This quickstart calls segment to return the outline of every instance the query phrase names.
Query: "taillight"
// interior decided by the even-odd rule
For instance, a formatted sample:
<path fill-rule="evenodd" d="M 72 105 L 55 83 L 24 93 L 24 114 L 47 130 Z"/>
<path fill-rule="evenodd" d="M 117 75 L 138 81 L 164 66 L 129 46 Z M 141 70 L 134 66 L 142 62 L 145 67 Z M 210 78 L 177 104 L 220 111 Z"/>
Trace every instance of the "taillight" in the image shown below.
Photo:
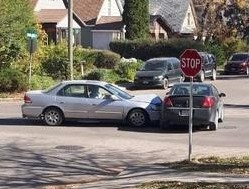
<path fill-rule="evenodd" d="M 202 107 L 205 108 L 210 108 L 214 105 L 214 101 L 215 102 L 213 97 L 206 96 L 206 98 L 205 96 L 202 102 Z"/>
<path fill-rule="evenodd" d="M 24 102 L 27 103 L 32 103 L 31 98 L 26 95 L 28 94 L 25 94 L 24 97 Z"/>
<path fill-rule="evenodd" d="M 164 105 L 167 107 L 172 107 L 173 105 L 173 104 L 170 97 L 165 97 L 164 100 Z"/>

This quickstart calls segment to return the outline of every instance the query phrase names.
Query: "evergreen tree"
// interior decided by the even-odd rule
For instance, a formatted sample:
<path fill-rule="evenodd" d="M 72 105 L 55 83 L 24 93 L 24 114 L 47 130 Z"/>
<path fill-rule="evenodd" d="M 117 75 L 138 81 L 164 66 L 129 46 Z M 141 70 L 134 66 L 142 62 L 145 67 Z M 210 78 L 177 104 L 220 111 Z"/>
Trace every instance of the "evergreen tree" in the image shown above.
<path fill-rule="evenodd" d="M 125 0 L 124 10 L 123 15 L 123 21 L 126 26 L 126 38 L 129 39 L 133 40 L 136 39 L 142 39 L 148 37 L 149 31 L 149 0 Z"/>
<path fill-rule="evenodd" d="M 5 67 L 9 67 L 12 62 L 21 54 L 22 50 L 25 50 L 27 42 L 26 41 L 26 33 L 28 28 L 32 26 L 35 22 L 34 18 L 33 11 L 29 5 L 29 0 L 0 0 L 0 10 L 1 14 L 0 19 L 0 69 Z"/>

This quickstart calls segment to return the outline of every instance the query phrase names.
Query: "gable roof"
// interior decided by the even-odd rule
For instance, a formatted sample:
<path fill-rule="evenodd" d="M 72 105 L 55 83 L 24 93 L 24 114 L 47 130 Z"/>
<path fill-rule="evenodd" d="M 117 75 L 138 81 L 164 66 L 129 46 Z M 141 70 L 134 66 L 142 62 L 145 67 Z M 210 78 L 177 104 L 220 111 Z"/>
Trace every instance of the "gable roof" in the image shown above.
<path fill-rule="evenodd" d="M 63 18 L 67 16 L 67 9 L 42 9 L 36 14 L 39 22 L 44 23 L 56 23 L 60 22 Z"/>
<path fill-rule="evenodd" d="M 74 13 L 78 16 L 81 21 L 82 21 L 87 25 L 92 25 L 96 24 L 97 19 L 101 8 L 104 2 L 104 0 L 73 0 L 73 9 Z M 68 6 L 68 0 L 63 0 L 64 3 L 67 8 Z"/>
<path fill-rule="evenodd" d="M 192 0 L 149 0 L 149 11 L 150 15 L 159 15 L 163 17 L 167 22 L 170 26 L 174 32 L 180 32 L 186 13 L 190 4 L 192 7 L 193 3 Z M 125 1 L 126 0 L 121 0 L 122 5 L 124 5 Z"/>
<path fill-rule="evenodd" d="M 149 5 L 150 10 L 149 11 L 151 15 L 161 15 L 169 24 L 172 28 L 174 32 L 180 32 L 185 16 L 191 2 L 191 0 L 150 0 L 150 7 Z"/>
<path fill-rule="evenodd" d="M 123 27 L 122 16 L 101 16 L 101 17 L 97 22 L 95 27 L 93 28 L 96 30 L 119 30 Z"/>

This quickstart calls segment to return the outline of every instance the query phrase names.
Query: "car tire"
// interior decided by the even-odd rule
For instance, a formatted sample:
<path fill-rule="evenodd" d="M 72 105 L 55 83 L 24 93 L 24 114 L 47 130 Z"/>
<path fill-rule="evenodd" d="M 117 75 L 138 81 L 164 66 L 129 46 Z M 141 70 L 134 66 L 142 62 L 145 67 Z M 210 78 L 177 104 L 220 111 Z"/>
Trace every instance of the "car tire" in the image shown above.
<path fill-rule="evenodd" d="M 205 74 L 203 70 L 200 71 L 199 80 L 200 82 L 204 82 L 205 78 Z"/>
<path fill-rule="evenodd" d="M 212 131 L 214 131 L 218 129 L 219 120 L 219 116 L 218 111 L 216 113 L 214 122 L 210 123 L 209 129 Z"/>
<path fill-rule="evenodd" d="M 211 80 L 215 81 L 216 79 L 217 73 L 216 69 L 213 69 L 212 72 Z"/>
<path fill-rule="evenodd" d="M 129 125 L 133 127 L 143 127 L 147 125 L 149 121 L 148 117 L 146 112 L 140 109 L 135 109 L 133 110 L 128 114 L 127 119 Z"/>
<path fill-rule="evenodd" d="M 185 81 L 186 79 L 184 75 L 181 75 L 179 81 L 181 83 Z"/>
<path fill-rule="evenodd" d="M 44 120 L 47 125 L 52 126 L 56 126 L 61 125 L 62 121 L 63 123 L 64 118 L 62 113 L 61 110 L 60 110 L 57 108 L 49 108 L 45 110 L 44 115 Z"/>
<path fill-rule="evenodd" d="M 167 89 L 169 86 L 169 82 L 167 78 L 164 78 L 163 81 L 163 87 L 162 85 L 163 89 Z"/>

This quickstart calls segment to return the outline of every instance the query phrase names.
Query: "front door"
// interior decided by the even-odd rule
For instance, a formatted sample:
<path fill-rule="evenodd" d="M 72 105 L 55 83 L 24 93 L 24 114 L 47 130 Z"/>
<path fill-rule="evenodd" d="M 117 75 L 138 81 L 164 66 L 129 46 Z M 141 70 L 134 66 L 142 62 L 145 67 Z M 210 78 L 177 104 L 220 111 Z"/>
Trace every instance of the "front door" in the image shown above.
<path fill-rule="evenodd" d="M 113 100 L 109 98 L 105 98 L 108 96 L 113 95 L 105 89 L 99 86 L 93 85 L 89 85 L 88 90 L 89 88 L 89 96 L 88 103 L 90 107 L 89 114 L 89 118 L 92 119 L 106 119 L 119 120 L 123 119 L 123 110 L 124 105 L 122 100 Z M 98 93 L 97 94 L 91 95 L 92 92 L 91 91 L 95 86 L 94 93 Z"/>

